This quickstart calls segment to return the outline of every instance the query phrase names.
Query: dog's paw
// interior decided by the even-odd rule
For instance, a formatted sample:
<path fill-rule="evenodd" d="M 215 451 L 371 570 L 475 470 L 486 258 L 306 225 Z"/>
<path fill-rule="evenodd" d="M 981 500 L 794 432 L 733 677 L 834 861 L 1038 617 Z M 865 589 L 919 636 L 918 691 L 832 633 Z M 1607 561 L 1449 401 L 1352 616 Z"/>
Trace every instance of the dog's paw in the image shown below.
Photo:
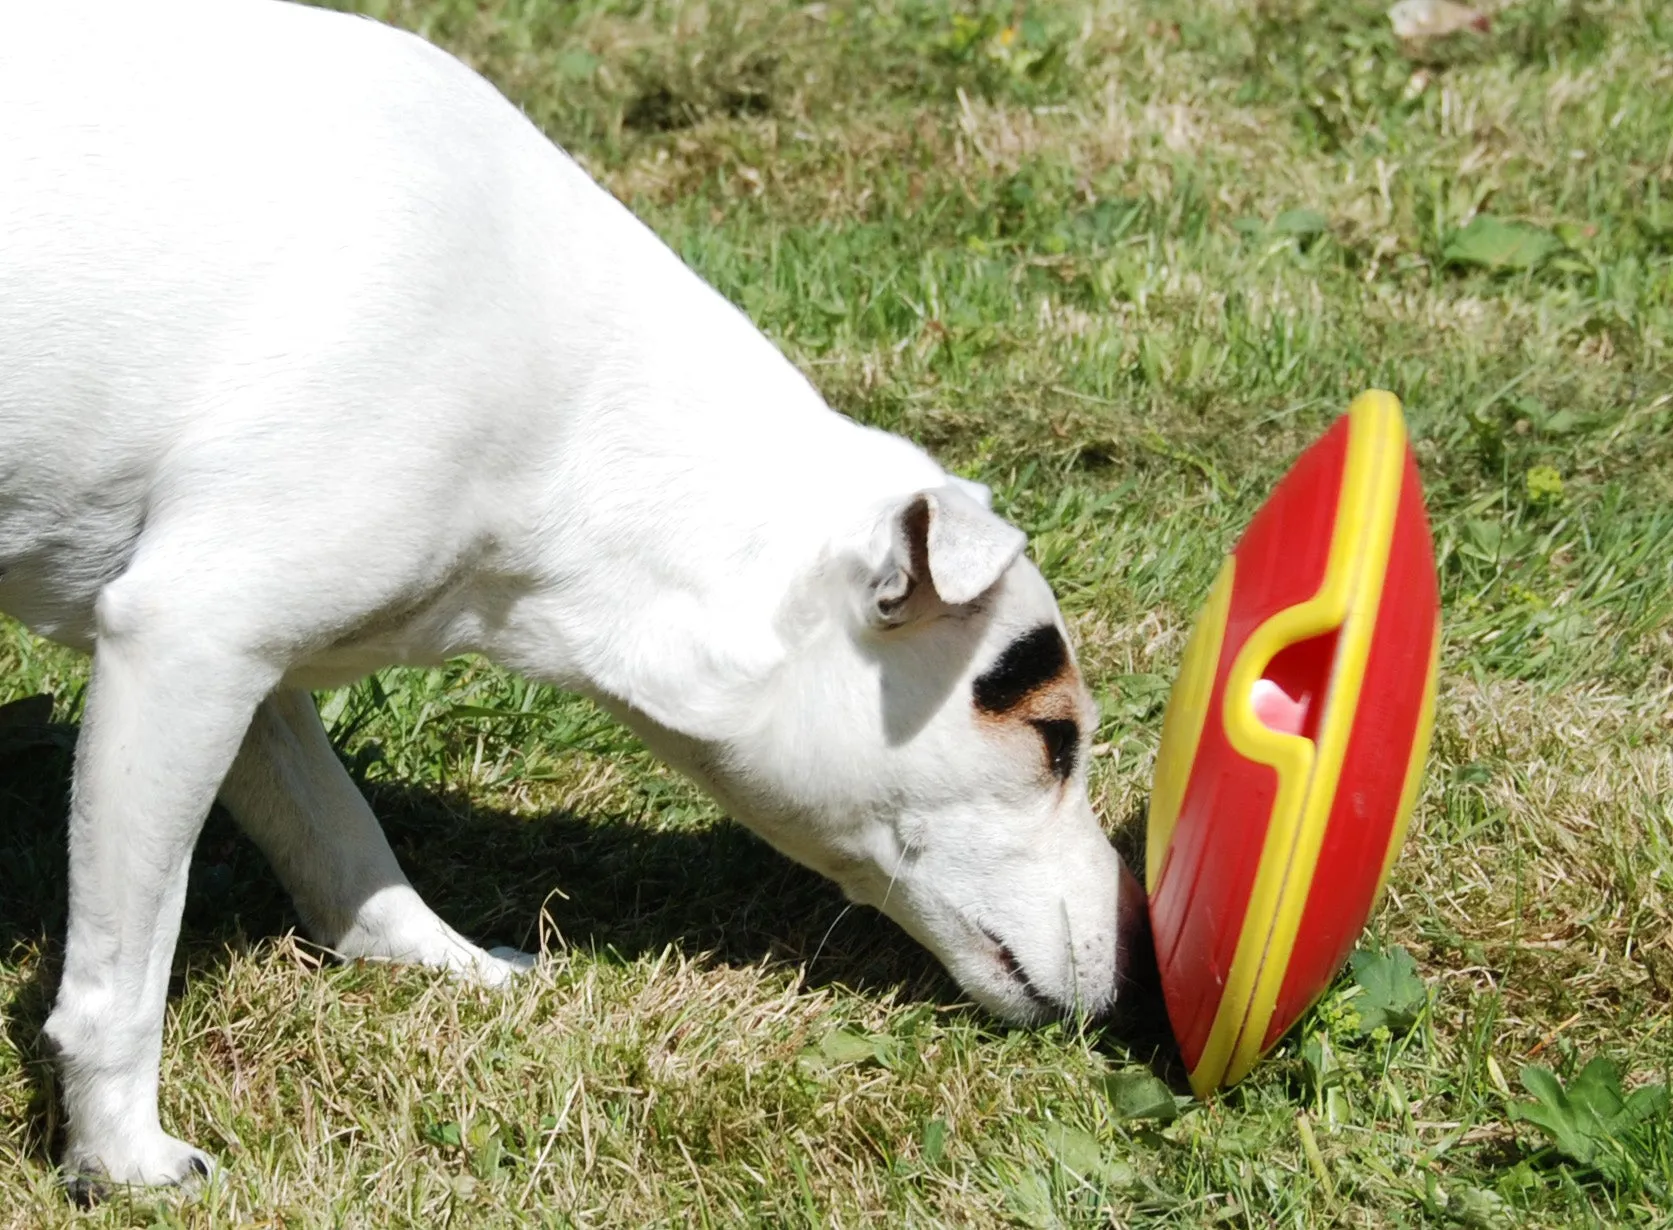
<path fill-rule="evenodd" d="M 530 971 L 535 967 L 537 960 L 535 955 L 508 946 L 500 946 L 488 950 L 490 956 L 510 966 L 515 973 L 522 973 Z"/>
<path fill-rule="evenodd" d="M 537 962 L 536 956 L 511 947 L 502 946 L 489 949 L 487 955 L 492 964 L 483 974 L 484 980 L 494 985 L 502 985 L 523 974 L 533 970 Z"/>
<path fill-rule="evenodd" d="M 67 1153 L 61 1168 L 67 1193 L 77 1204 L 85 1206 L 106 1199 L 125 1188 L 177 1188 L 193 1194 L 212 1179 L 218 1169 L 208 1154 L 160 1130 L 145 1141 L 123 1141 L 115 1147 L 102 1148 L 73 1147 Z"/>

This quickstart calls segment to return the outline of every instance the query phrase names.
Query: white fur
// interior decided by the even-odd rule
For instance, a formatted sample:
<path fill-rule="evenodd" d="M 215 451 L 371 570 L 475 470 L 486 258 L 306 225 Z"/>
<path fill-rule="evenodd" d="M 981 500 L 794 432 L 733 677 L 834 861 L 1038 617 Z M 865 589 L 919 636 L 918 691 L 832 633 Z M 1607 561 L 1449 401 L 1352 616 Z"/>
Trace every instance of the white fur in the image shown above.
<path fill-rule="evenodd" d="M 1039 1016 L 1041 999 L 1100 1012 L 1115 999 L 1119 863 L 1090 812 L 1083 779 L 1052 781 L 1030 731 L 977 720 L 970 683 L 1022 631 L 1062 620 L 1018 533 L 913 445 L 837 416 L 762 335 L 474 73 L 420 40 L 364 20 L 258 0 L 57 1 L 7 6 L 0 46 L 0 608 L 94 658 L 72 796 L 70 918 L 62 985 L 46 1030 L 61 1059 L 70 1171 L 141 1183 L 177 1182 L 208 1160 L 159 1126 L 156 1082 L 166 988 L 192 844 L 217 792 L 275 863 L 313 934 L 343 954 L 423 962 L 499 981 L 527 959 L 485 953 L 449 929 L 413 893 L 361 797 L 334 757 L 305 689 L 340 684 L 376 668 L 473 653 L 598 699 L 780 849 L 882 909 L 937 954 L 979 1002 L 1016 1019 Z M 1083 732 L 1095 715 L 1076 683 Z"/>

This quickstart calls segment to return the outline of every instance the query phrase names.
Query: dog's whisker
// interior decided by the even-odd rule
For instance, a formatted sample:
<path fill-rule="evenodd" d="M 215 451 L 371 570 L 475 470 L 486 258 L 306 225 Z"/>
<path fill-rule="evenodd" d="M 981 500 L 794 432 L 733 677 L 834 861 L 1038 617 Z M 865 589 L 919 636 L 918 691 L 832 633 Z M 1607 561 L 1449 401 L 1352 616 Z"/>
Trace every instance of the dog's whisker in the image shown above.
<path fill-rule="evenodd" d="M 808 963 L 810 972 L 818 961 L 830 937 L 836 928 L 853 908 L 852 903 L 844 903 L 843 907 L 827 928 Z"/>

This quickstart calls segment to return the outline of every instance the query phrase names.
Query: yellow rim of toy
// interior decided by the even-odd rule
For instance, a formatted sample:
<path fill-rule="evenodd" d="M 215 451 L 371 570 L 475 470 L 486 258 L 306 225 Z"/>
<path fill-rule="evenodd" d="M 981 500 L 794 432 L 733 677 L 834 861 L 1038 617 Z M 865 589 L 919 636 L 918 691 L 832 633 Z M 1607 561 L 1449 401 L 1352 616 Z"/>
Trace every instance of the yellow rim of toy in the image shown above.
<path fill-rule="evenodd" d="M 1224 696 L 1223 718 L 1230 744 L 1241 756 L 1274 768 L 1279 779 L 1269 825 L 1235 953 L 1204 1051 L 1189 1080 L 1198 1097 L 1241 1079 L 1258 1058 L 1290 958 L 1312 882 L 1357 705 L 1387 566 L 1405 458 L 1405 431 L 1397 397 L 1375 389 L 1359 395 L 1351 405 L 1348 452 L 1325 580 L 1315 597 L 1272 616 L 1251 634 L 1231 667 Z M 1340 629 L 1318 741 L 1271 730 L 1255 715 L 1252 700 L 1254 686 L 1274 657 L 1286 647 Z M 1410 769 L 1405 789 L 1414 791 Z"/>
<path fill-rule="evenodd" d="M 1148 816 L 1146 855 L 1146 893 L 1156 893 L 1204 727 L 1229 615 L 1235 570 L 1235 556 L 1226 556 L 1185 647 L 1174 693 L 1168 701 L 1157 757 Z"/>

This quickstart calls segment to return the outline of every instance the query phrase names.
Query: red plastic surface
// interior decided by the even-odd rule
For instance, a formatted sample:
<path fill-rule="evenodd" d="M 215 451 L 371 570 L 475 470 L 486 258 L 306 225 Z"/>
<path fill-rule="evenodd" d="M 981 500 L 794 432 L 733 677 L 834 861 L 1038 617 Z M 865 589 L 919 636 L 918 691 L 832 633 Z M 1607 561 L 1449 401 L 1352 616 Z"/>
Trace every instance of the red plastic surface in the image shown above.
<path fill-rule="evenodd" d="M 1347 452 L 1349 421 L 1345 416 L 1302 455 L 1249 524 L 1237 547 L 1231 607 L 1208 712 L 1167 857 L 1149 905 L 1165 1000 L 1186 1065 L 1194 1068 L 1200 1059 L 1236 948 L 1261 855 L 1277 784 L 1276 771 L 1249 761 L 1230 747 L 1222 721 L 1225 679 L 1234 658 L 1253 631 L 1271 617 L 1316 595 L 1324 583 Z M 1274 660 L 1293 688 L 1304 660 L 1292 660 L 1290 673 Z M 1306 720 L 1317 723 L 1317 705 Z"/>
<path fill-rule="evenodd" d="M 1388 566 L 1357 711 L 1326 832 L 1296 941 L 1262 1049 L 1273 1045 L 1324 990 L 1358 938 L 1372 907 L 1397 818 L 1392 802 L 1400 797 L 1411 760 L 1414 732 L 1412 715 L 1419 712 L 1427 683 L 1431 649 L 1439 618 L 1439 600 L 1432 545 L 1416 464 L 1407 450 Z"/>

